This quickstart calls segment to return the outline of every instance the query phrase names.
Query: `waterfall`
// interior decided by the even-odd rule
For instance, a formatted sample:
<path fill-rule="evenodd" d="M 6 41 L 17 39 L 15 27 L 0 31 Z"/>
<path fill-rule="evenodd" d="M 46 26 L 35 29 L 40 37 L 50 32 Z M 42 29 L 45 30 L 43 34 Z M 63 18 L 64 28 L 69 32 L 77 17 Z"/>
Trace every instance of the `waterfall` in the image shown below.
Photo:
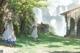
<path fill-rule="evenodd" d="M 51 16 L 52 16 L 53 19 L 50 21 L 50 26 L 54 28 L 51 28 L 51 31 L 55 33 L 57 35 L 61 36 L 65 36 L 66 32 L 66 24 L 65 17 L 61 15 L 60 14 L 70 9 L 70 7 L 74 7 L 75 4 L 76 6 L 76 2 L 77 4 L 79 0 L 73 0 L 75 1 L 71 0 L 47 0 L 48 6 L 49 11 Z"/>
<path fill-rule="evenodd" d="M 32 31 L 32 35 L 31 33 L 32 38 L 36 41 L 38 37 L 37 31 L 38 33 L 37 28 L 37 24 L 41 24 L 42 20 L 42 12 L 40 8 L 35 7 L 33 8 L 33 12 L 35 15 L 34 19 L 35 17 L 35 21 L 32 26 L 33 30 Z"/>
<path fill-rule="evenodd" d="M 61 15 L 60 14 L 72 8 L 69 7 L 73 7 L 77 4 L 75 3 L 80 3 L 79 0 L 47 0 L 47 5 L 48 3 L 47 8 L 43 7 L 45 8 L 34 8 L 34 10 L 33 11 L 37 20 L 37 23 L 41 23 L 42 22 L 46 24 L 49 24 L 50 28 L 49 31 L 57 35 L 61 36 L 65 36 L 66 32 L 66 24 L 65 17 Z"/>

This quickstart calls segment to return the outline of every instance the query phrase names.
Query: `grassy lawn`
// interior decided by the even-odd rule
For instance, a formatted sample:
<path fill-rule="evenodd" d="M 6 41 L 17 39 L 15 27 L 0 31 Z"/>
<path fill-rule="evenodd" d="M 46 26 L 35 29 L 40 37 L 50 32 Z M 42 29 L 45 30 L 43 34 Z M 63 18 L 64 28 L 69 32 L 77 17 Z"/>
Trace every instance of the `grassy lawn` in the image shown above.
<path fill-rule="evenodd" d="M 16 47 L 14 48 L 18 48 L 18 51 L 14 52 L 17 53 L 80 53 L 80 39 L 70 38 L 66 38 L 60 37 L 47 33 L 43 34 L 40 34 L 38 39 L 39 40 L 35 41 L 30 37 L 23 37 L 23 36 L 18 38 L 17 40 Z"/>

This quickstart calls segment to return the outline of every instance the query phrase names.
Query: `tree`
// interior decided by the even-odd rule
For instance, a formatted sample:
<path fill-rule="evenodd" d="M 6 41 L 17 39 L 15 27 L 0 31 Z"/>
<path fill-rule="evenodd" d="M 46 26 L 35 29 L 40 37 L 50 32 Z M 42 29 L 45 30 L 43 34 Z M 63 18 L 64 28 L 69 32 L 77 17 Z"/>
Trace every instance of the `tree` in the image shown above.
<path fill-rule="evenodd" d="M 5 11 L 7 3 L 6 2 L 8 1 L 4 0 L 0 0 L 0 33 L 3 33 L 4 27 L 4 21 L 3 23 L 4 17 L 7 17 L 5 15 Z"/>
<path fill-rule="evenodd" d="M 39 2 L 40 1 L 44 1 L 42 0 L 0 0 L 0 18 L 1 16 L 0 21 L 0 27 L 1 29 L 4 25 L 6 17 L 7 18 L 11 18 L 13 22 L 14 26 L 15 33 L 18 34 L 16 33 L 20 32 L 24 34 L 30 34 L 32 30 L 31 29 L 33 28 L 31 27 L 33 22 L 34 22 L 34 15 L 32 9 L 34 6 L 40 7 L 38 6 L 45 6 L 40 4 L 41 3 L 43 4 L 43 2 Z M 11 17 L 8 17 L 9 13 L 11 13 Z"/>
<path fill-rule="evenodd" d="M 20 32 L 24 34 L 30 34 L 32 30 L 31 29 L 33 28 L 31 27 L 34 22 L 34 15 L 32 10 L 33 7 L 37 6 L 37 7 L 40 7 L 41 6 L 43 7 L 43 6 L 46 6 L 44 5 L 44 2 L 42 2 L 43 0 L 9 0 L 9 3 L 12 10 L 13 10 L 13 14 L 15 15 L 13 16 L 14 18 L 13 19 L 14 21 L 13 22 L 14 22 L 15 30 L 16 32 Z M 40 4 L 40 3 L 42 3 Z M 41 4 L 43 4 L 41 5 Z M 40 1 L 41 1 L 41 2 Z"/>

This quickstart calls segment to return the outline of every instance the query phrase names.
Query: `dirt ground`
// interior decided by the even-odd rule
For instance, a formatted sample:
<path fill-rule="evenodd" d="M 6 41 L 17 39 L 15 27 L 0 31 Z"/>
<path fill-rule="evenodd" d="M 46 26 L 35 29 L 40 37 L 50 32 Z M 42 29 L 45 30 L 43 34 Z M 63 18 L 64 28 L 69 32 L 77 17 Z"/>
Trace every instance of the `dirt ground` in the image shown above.
<path fill-rule="evenodd" d="M 1 52 L 0 53 L 2 53 L 3 50 L 3 53 L 17 53 L 15 52 L 19 49 L 13 47 L 1 46 L 0 45 L 0 50 Z"/>

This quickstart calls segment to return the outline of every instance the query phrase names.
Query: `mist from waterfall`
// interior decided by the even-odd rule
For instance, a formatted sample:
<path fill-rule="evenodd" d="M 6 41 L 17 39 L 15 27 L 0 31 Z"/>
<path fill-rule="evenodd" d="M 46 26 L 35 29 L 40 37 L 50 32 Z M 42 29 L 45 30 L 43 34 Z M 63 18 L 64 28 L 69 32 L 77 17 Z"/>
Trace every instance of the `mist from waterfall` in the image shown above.
<path fill-rule="evenodd" d="M 37 7 L 33 9 L 33 11 L 35 14 L 36 20 L 37 18 L 37 23 L 40 24 L 41 22 L 45 24 L 49 24 L 49 27 L 50 25 L 49 31 L 55 34 L 60 36 L 64 36 L 66 33 L 66 22 L 64 17 L 65 16 L 59 15 L 65 11 L 69 10 L 70 9 L 75 6 L 77 6 L 75 5 L 80 3 L 80 0 L 47 0 L 47 5 L 48 3 L 47 8 L 43 7 L 45 8 L 37 8 Z"/>

